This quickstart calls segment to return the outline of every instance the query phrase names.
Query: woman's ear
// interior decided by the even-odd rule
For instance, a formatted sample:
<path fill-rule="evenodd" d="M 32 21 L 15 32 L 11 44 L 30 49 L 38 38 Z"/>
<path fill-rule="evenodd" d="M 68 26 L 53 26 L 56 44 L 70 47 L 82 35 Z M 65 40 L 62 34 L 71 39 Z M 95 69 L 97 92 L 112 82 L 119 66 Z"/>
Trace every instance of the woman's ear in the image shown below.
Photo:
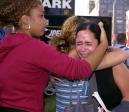
<path fill-rule="evenodd" d="M 23 15 L 21 18 L 21 22 L 25 24 L 28 24 L 29 22 L 29 17 L 27 15 Z"/>
<path fill-rule="evenodd" d="M 23 15 L 21 18 L 20 22 L 23 29 L 25 30 L 29 30 L 30 28 L 30 19 L 27 15 Z"/>

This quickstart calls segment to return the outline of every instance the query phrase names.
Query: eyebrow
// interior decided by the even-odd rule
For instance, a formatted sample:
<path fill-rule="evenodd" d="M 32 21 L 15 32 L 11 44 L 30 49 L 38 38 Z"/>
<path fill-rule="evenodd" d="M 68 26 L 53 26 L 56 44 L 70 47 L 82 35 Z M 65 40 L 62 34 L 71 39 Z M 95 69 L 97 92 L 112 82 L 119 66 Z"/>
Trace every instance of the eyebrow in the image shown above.
<path fill-rule="evenodd" d="M 82 43 L 82 41 L 75 41 L 75 43 Z"/>
<path fill-rule="evenodd" d="M 76 43 L 84 43 L 81 41 L 76 41 Z M 93 43 L 89 41 L 85 41 L 87 42 L 83 42 L 86 43 Z"/>

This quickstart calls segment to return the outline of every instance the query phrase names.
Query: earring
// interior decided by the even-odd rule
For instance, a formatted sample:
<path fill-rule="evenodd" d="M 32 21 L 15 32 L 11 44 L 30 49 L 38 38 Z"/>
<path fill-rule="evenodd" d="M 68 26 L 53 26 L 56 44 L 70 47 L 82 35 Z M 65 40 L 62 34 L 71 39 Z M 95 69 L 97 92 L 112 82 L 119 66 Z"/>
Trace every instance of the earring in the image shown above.
<path fill-rule="evenodd" d="M 30 28 L 30 23 L 28 26 L 28 30 L 30 30 L 31 26 Z"/>

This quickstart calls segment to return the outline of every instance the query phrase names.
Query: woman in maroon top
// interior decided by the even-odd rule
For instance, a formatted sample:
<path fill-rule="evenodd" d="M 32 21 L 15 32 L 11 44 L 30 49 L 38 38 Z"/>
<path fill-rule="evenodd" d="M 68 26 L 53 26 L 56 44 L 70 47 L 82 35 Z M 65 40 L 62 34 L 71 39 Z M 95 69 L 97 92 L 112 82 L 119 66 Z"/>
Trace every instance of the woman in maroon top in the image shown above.
<path fill-rule="evenodd" d="M 47 85 L 48 81 L 48 72 L 52 72 L 58 74 L 62 77 L 69 79 L 79 79 L 88 78 L 92 72 L 97 66 L 100 62 L 104 55 L 107 48 L 108 44 L 105 32 L 102 24 L 100 24 L 101 34 L 101 41 L 95 52 L 94 52 L 84 60 L 76 59 L 71 58 L 64 54 L 59 52 L 54 48 L 44 43 L 37 39 L 31 37 L 43 35 L 45 26 L 46 26 L 46 21 L 44 17 L 44 8 L 40 0 L 2 0 L 0 3 L 0 23 L 2 27 L 9 24 L 14 26 L 16 31 L 15 33 L 8 35 L 2 40 L 0 42 L 0 111 L 7 112 L 14 110 L 18 112 L 20 111 L 33 112 L 44 112 L 44 102 L 43 93 Z"/>

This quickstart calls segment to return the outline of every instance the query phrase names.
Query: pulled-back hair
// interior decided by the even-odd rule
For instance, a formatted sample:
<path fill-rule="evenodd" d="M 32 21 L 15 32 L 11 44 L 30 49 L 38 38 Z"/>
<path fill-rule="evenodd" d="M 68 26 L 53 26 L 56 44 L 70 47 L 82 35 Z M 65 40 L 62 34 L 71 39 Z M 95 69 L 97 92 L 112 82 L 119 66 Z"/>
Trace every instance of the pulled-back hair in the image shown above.
<path fill-rule="evenodd" d="M 100 43 L 100 36 L 101 32 L 100 28 L 98 24 L 94 22 L 84 22 L 86 23 L 81 23 L 78 27 L 76 31 L 76 36 L 79 31 L 88 30 L 92 32 L 97 40 L 98 40 L 98 43 Z"/>
<path fill-rule="evenodd" d="M 9 24 L 14 26 L 16 27 L 20 26 L 18 25 L 19 23 L 20 18 L 24 15 L 29 15 L 31 11 L 31 9 L 32 9 L 38 5 L 39 4 L 41 4 L 40 0 L 1 0 L 0 3 L 0 24 L 1 26 Z"/>

